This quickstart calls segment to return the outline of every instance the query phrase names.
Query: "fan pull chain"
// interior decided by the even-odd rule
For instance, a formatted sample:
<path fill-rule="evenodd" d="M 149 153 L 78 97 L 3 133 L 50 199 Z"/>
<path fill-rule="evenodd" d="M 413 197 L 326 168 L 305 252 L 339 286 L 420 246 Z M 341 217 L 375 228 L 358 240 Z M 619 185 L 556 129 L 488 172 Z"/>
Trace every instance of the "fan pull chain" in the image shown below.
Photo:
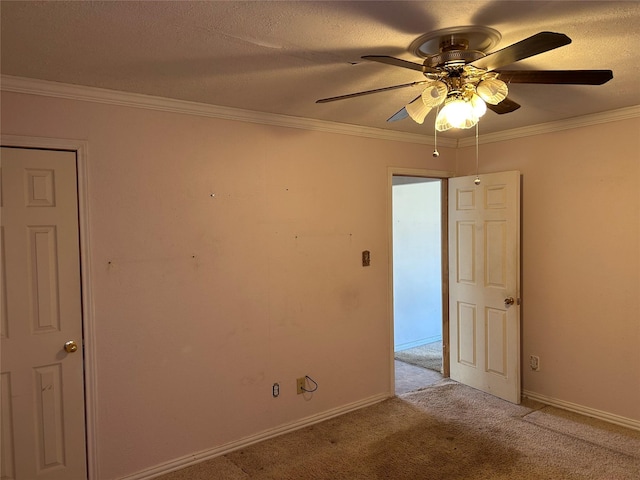
<path fill-rule="evenodd" d="M 474 181 L 475 185 L 479 185 L 481 182 L 478 173 L 479 158 L 478 147 L 479 142 L 478 138 L 478 123 L 476 123 L 476 132 L 475 136 L 476 144 L 476 177 Z"/>
<path fill-rule="evenodd" d="M 437 149 L 437 129 L 435 123 L 434 124 L 434 150 L 432 155 L 435 158 L 439 157 L 439 153 Z M 438 105 L 435 118 L 437 120 L 440 108 Z"/>

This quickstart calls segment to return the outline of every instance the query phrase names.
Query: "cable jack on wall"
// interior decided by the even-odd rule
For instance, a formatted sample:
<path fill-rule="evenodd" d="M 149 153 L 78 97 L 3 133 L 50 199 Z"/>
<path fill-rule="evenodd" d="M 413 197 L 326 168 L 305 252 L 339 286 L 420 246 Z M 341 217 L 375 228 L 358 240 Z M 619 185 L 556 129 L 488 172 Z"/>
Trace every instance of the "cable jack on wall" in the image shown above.
<path fill-rule="evenodd" d="M 312 378 L 306 375 L 297 379 L 297 394 L 310 393 L 315 392 L 318 388 L 318 383 L 313 380 Z M 311 388 L 307 388 L 307 381 L 312 384 Z"/>

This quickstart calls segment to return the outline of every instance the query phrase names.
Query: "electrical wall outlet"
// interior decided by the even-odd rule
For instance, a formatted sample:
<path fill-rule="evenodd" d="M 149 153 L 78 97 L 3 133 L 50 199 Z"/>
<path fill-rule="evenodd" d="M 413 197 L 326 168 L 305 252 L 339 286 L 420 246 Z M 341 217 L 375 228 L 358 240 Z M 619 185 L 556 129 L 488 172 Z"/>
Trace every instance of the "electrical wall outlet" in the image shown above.
<path fill-rule="evenodd" d="M 531 370 L 538 371 L 540 368 L 540 360 L 538 356 L 532 355 L 530 357 L 530 366 Z"/>
<path fill-rule="evenodd" d="M 305 390 L 305 377 L 301 377 L 297 379 L 297 390 L 296 388 L 297 394 L 303 394 Z"/>

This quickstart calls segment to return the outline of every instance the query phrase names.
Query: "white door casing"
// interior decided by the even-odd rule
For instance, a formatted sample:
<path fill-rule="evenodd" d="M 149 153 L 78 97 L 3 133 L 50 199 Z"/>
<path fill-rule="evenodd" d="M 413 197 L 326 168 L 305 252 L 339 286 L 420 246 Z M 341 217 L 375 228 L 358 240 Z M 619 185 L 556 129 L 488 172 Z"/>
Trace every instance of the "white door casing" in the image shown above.
<path fill-rule="evenodd" d="M 78 217 L 75 152 L 12 148 L 2 148 L 2 347 L 1 367 L 2 371 L 1 397 L 2 401 L 2 476 L 19 480 L 36 478 L 46 480 L 69 479 L 84 479 L 87 475 L 86 459 L 82 332 L 82 309 L 80 277 Z M 79 350 L 70 354 L 64 349 L 65 341 L 76 341 Z"/>
<path fill-rule="evenodd" d="M 448 265 L 447 261 L 448 251 L 446 211 L 448 180 L 454 176 L 454 172 L 393 167 L 388 167 L 388 184 L 387 189 L 388 193 L 387 214 L 388 220 L 389 270 L 389 309 L 390 342 L 389 347 L 390 375 L 390 392 L 395 392 L 394 322 L 394 293 L 393 286 L 394 282 L 393 273 L 394 269 L 393 258 L 393 177 L 397 175 L 419 177 L 443 180 L 441 201 L 443 209 L 443 219 L 441 224 L 442 242 L 442 295 L 443 325 L 442 329 L 443 341 L 443 352 L 448 343 L 449 327 L 448 300 L 448 290 L 447 273 Z M 443 372 L 445 376 L 449 376 L 449 359 L 443 356 Z"/>
<path fill-rule="evenodd" d="M 520 403 L 521 390 L 520 351 L 520 172 L 512 171 L 481 175 L 479 185 L 474 184 L 475 176 L 453 178 L 449 180 L 449 258 L 450 378 L 514 403 Z"/>

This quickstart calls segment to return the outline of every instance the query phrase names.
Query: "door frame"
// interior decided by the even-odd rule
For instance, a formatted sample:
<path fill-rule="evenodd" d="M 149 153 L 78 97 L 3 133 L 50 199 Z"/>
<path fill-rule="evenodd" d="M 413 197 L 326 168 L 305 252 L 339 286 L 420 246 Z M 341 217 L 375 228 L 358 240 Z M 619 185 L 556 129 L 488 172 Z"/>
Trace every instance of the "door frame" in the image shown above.
<path fill-rule="evenodd" d="M 91 286 L 91 261 L 88 182 L 87 160 L 88 156 L 88 142 L 82 140 L 8 135 L 2 134 L 0 140 L 1 146 L 40 149 L 73 151 L 76 155 L 78 207 L 78 218 L 80 250 L 79 255 L 81 275 L 82 326 L 83 332 L 84 394 L 86 430 L 86 447 L 88 480 L 97 479 L 98 451 L 96 437 L 97 394 L 94 315 L 94 305 Z"/>
<path fill-rule="evenodd" d="M 449 377 L 449 288 L 448 255 L 448 184 L 447 180 L 455 176 L 455 172 L 425 169 L 418 169 L 395 167 L 388 167 L 387 208 L 388 241 L 389 249 L 389 278 L 388 301 L 389 309 L 388 316 L 389 320 L 390 356 L 390 395 L 395 396 L 394 330 L 394 313 L 393 262 L 393 176 L 406 176 L 442 180 L 441 197 L 441 233 L 442 309 L 443 377 Z"/>

